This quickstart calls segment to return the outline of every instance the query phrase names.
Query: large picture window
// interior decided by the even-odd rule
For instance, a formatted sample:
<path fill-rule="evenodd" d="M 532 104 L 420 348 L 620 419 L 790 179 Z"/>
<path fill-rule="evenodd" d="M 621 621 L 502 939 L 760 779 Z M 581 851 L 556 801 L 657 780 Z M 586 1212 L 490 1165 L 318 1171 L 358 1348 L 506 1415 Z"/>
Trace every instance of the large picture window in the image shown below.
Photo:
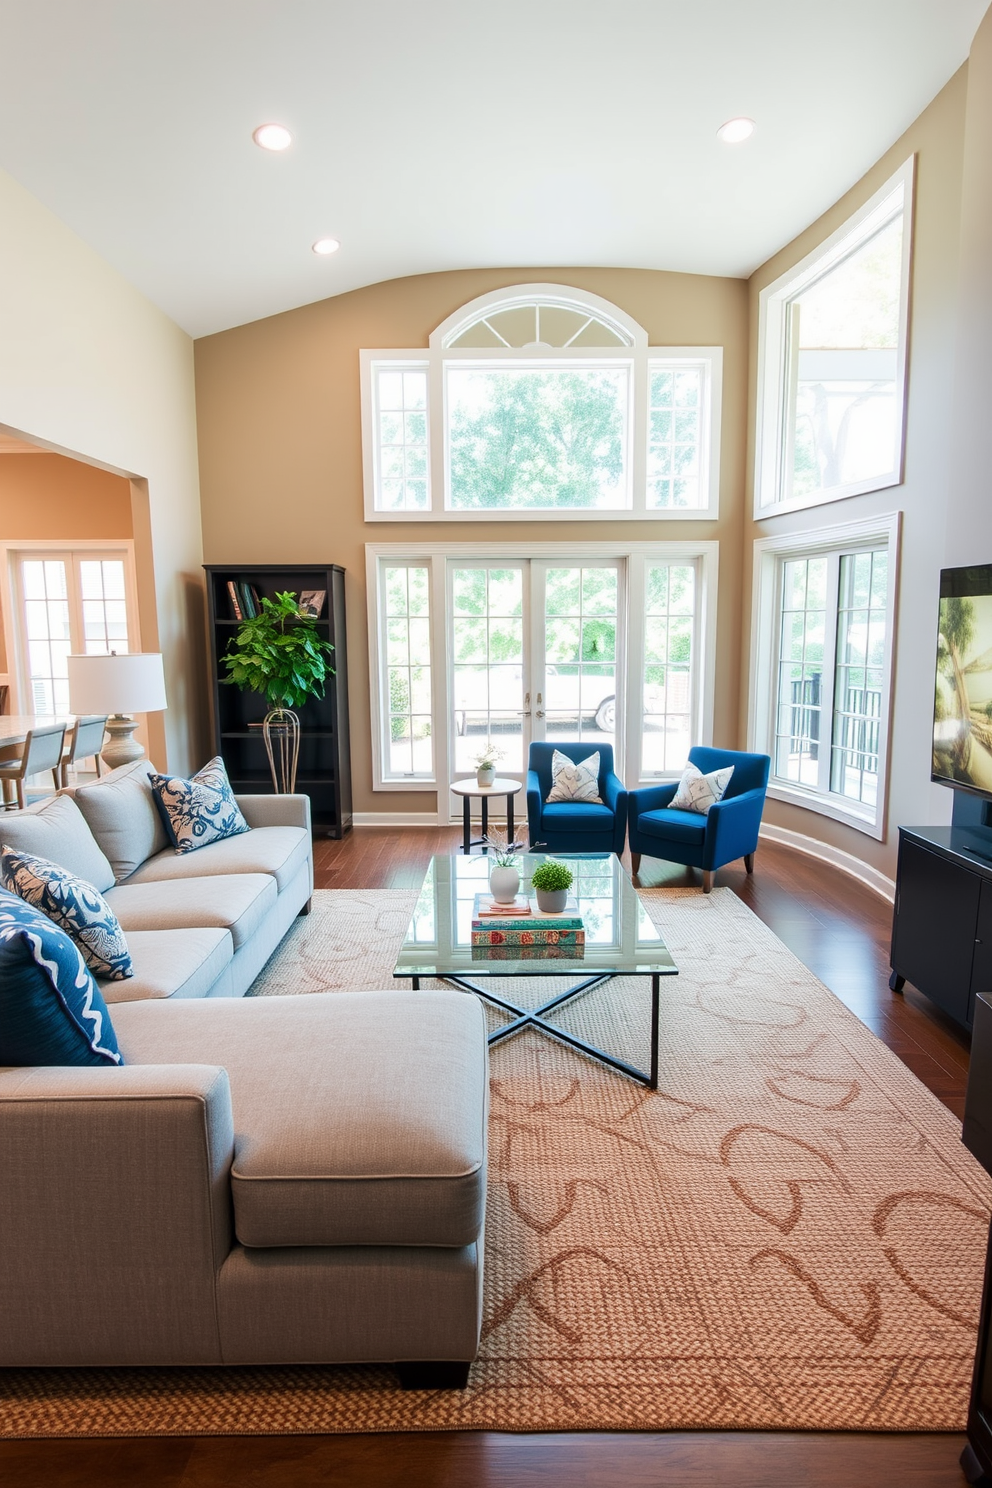
<path fill-rule="evenodd" d="M 772 755 L 770 794 L 843 819 L 880 838 L 883 825 L 898 519 L 893 517 L 850 526 L 841 531 L 800 534 L 756 544 L 756 626 L 752 689 L 755 699 L 753 744 Z"/>
<path fill-rule="evenodd" d="M 756 475 L 756 515 L 808 506 L 900 483 L 902 478 L 903 426 L 909 285 L 912 164 L 910 160 L 868 204 L 813 254 L 761 292 L 759 314 L 759 406 Z"/>
<path fill-rule="evenodd" d="M 692 744 L 710 741 L 712 722 L 717 543 L 697 542 L 666 544 L 506 544 L 481 553 L 478 544 L 371 546 L 367 549 L 372 676 L 374 778 L 376 789 L 439 789 L 442 811 L 447 784 L 474 774 L 477 756 L 491 743 L 499 752 L 498 774 L 523 779 L 530 742 L 543 739 L 612 747 L 619 770 L 628 781 L 655 781 L 679 775 Z"/>
<path fill-rule="evenodd" d="M 473 301 L 432 333 L 428 351 L 363 351 L 362 392 L 367 516 L 370 520 L 536 518 L 564 510 L 586 518 L 717 517 L 722 348 L 649 348 L 645 331 L 608 302 L 561 286 L 526 286 Z"/>

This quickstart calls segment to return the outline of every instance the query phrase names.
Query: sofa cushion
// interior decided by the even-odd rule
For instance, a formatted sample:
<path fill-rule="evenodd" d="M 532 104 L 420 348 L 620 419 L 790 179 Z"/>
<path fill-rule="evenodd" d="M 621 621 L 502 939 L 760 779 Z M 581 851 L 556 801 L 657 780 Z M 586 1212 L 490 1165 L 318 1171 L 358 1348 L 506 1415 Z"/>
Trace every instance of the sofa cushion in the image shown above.
<path fill-rule="evenodd" d="M 688 812 L 668 807 L 644 813 L 637 817 L 637 830 L 644 834 L 677 843 L 702 845 L 705 839 L 706 829 L 706 818 L 697 812 Z"/>
<path fill-rule="evenodd" d="M 129 883 L 148 883 L 181 878 L 200 878 L 216 874 L 267 873 L 275 878 L 279 893 L 292 881 L 300 868 L 307 862 L 311 848 L 309 834 L 301 827 L 261 827 L 229 839 L 210 844 L 191 855 L 178 855 L 168 848 L 140 866 L 130 879 Z"/>
<path fill-rule="evenodd" d="M 105 1066 L 123 1062 L 103 997 L 74 942 L 37 909 L 7 891 L 0 889 L 0 1065 Z"/>
<path fill-rule="evenodd" d="M 248 941 L 274 907 L 278 896 L 275 880 L 270 875 L 245 873 L 147 883 L 129 882 L 108 891 L 106 899 L 125 931 L 217 927 L 230 930 L 235 950 Z"/>
<path fill-rule="evenodd" d="M 29 805 L 25 810 L 6 814 L 0 820 L 0 845 L 48 859 L 89 883 L 102 894 L 115 882 L 114 869 L 94 837 L 84 816 L 73 799 L 63 794 Z"/>
<path fill-rule="evenodd" d="M 155 803 L 149 776 L 154 770 L 150 762 L 144 758 L 114 770 L 97 781 L 75 789 L 74 798 L 99 845 L 112 865 L 114 878 L 118 883 L 130 876 L 141 863 L 168 847 L 168 837 Z"/>
<path fill-rule="evenodd" d="M 115 1020 L 119 1006 L 135 1002 L 161 1001 L 168 998 L 191 999 L 206 998 L 235 953 L 230 932 L 217 926 L 197 928 L 131 931 L 127 934 L 133 969 L 133 977 L 125 982 L 100 981 L 99 985 L 105 1001 L 115 1006 Z"/>
<path fill-rule="evenodd" d="M 211 843 L 250 831 L 233 795 L 222 758 L 218 754 L 189 779 L 173 775 L 154 774 L 150 776 L 156 803 L 175 851 L 180 854 L 193 852 Z"/>
<path fill-rule="evenodd" d="M 369 1245 L 463 1246 L 477 1238 L 484 1214 L 487 1075 L 485 1024 L 479 1000 L 452 991 L 386 991 L 126 1005 L 115 1011 L 119 1037 L 128 1063 L 208 1063 L 226 1067 L 231 1085 L 235 1140 L 232 1186 L 237 1237 L 243 1245 L 257 1247 Z"/>
<path fill-rule="evenodd" d="M 107 901 L 91 884 L 44 858 L 6 848 L 0 849 L 0 882 L 2 886 L 39 910 L 70 937 L 78 947 L 89 970 L 96 975 L 119 981 L 132 976 L 131 960 L 123 930 Z"/>

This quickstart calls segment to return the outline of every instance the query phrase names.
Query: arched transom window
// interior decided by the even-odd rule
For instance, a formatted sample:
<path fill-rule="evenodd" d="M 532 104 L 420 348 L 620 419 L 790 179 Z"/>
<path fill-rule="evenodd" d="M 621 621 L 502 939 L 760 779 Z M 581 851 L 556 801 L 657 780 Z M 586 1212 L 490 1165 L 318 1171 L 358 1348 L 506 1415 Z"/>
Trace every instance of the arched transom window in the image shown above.
<path fill-rule="evenodd" d="M 546 518 L 550 512 L 567 512 L 573 518 L 717 517 L 721 347 L 650 347 L 645 330 L 611 302 L 563 285 L 525 285 L 480 297 L 454 312 L 430 335 L 428 350 L 366 350 L 361 355 L 367 516 L 373 520 Z"/>

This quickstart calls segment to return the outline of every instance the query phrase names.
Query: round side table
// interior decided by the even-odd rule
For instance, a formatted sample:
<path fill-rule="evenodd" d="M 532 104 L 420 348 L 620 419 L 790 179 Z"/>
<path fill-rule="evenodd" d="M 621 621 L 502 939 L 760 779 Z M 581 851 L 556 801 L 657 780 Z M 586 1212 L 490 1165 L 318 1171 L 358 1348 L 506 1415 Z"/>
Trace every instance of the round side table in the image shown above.
<path fill-rule="evenodd" d="M 488 805 L 490 798 L 504 796 L 506 800 L 507 840 L 512 843 L 515 835 L 514 820 L 514 796 L 523 789 L 522 782 L 510 779 L 496 778 L 491 786 L 481 788 L 475 780 L 467 779 L 454 782 L 450 790 L 463 798 L 463 853 L 469 854 L 473 846 L 487 846 L 486 837 L 488 827 Z M 471 837 L 471 801 L 476 797 L 481 799 L 481 824 L 482 836 L 476 840 Z"/>

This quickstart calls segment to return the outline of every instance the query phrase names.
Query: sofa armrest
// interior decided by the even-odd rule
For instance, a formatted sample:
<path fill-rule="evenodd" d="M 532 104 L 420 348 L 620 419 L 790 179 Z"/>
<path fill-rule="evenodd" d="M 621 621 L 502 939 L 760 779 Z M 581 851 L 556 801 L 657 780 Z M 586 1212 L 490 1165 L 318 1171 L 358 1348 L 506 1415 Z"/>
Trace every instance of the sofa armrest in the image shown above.
<path fill-rule="evenodd" d="M 604 803 L 616 815 L 621 813 L 626 821 L 627 791 L 623 783 L 615 773 L 611 772 L 603 776 L 601 783 L 601 792 Z"/>
<path fill-rule="evenodd" d="M 711 805 L 706 818 L 706 843 L 716 851 L 722 864 L 753 851 L 756 847 L 766 793 L 764 787 L 758 787 Z"/>
<path fill-rule="evenodd" d="M 539 834 L 541 818 L 542 802 L 540 783 L 537 772 L 533 770 L 528 770 L 526 778 L 526 791 L 529 833 L 532 846 Z"/>
<path fill-rule="evenodd" d="M 305 794 L 253 794 L 236 796 L 237 803 L 250 827 L 287 826 L 297 826 L 311 832 L 311 808 L 310 797 Z"/>
<path fill-rule="evenodd" d="M 230 1169 L 235 1141 L 227 1071 L 211 1065 L 128 1065 L 117 1068 L 30 1068 L 0 1070 L 0 1250 L 0 1365 L 91 1366 L 100 1364 L 217 1362 L 220 1356 L 215 1303 L 216 1274 L 231 1247 Z"/>
<path fill-rule="evenodd" d="M 668 782 L 663 784 L 630 791 L 628 795 L 628 819 L 632 825 L 636 825 L 637 818 L 642 813 L 667 807 L 677 792 L 679 782 Z"/>

